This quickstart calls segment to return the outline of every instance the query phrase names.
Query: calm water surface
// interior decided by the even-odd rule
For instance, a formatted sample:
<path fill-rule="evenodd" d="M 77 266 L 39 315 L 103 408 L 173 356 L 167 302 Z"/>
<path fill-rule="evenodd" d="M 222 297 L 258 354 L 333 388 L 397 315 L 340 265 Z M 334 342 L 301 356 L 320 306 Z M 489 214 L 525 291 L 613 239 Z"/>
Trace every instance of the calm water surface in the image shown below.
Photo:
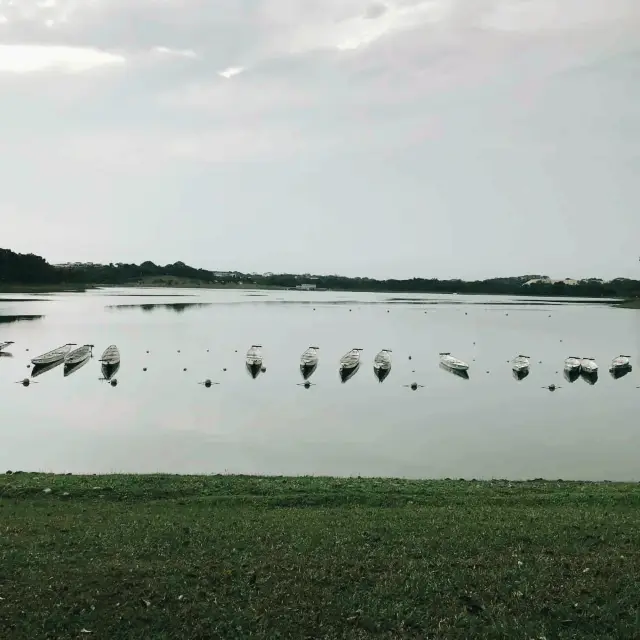
<path fill-rule="evenodd" d="M 611 359 L 623 352 L 638 366 L 639 312 L 600 305 L 483 297 L 296 292 L 109 289 L 89 292 L 39 295 L 0 295 L 0 341 L 14 340 L 9 356 L 0 357 L 0 384 L 2 403 L 0 470 L 39 470 L 59 472 L 132 472 L 308 474 L 486 478 L 640 479 L 638 409 L 640 394 L 637 370 L 616 381 L 607 373 Z M 28 375 L 30 358 L 67 342 L 95 344 L 95 359 L 65 379 L 61 367 L 40 376 L 28 389 L 14 383 Z M 580 379 L 570 385 L 562 376 L 563 359 L 570 355 L 595 357 L 600 365 L 599 381 L 593 386 Z M 123 354 L 117 388 L 100 381 L 99 354 L 114 342 Z M 320 346 L 320 363 L 309 390 L 300 386 L 299 356 L 309 345 Z M 353 346 L 363 348 L 361 370 L 343 385 L 337 374 L 338 359 Z M 439 369 L 438 352 L 447 351 L 471 364 L 469 381 Z M 253 381 L 244 368 L 245 351 L 254 343 L 262 344 L 266 371 Z M 384 383 L 378 383 L 371 368 L 374 355 L 382 348 L 393 349 L 393 370 Z M 532 357 L 531 375 L 519 383 L 513 378 L 508 361 L 520 352 Z M 221 384 L 207 388 L 197 383 L 207 378 Z M 553 383 L 562 387 L 552 393 L 541 387 Z M 414 392 L 405 386 L 415 381 L 424 386 Z"/>

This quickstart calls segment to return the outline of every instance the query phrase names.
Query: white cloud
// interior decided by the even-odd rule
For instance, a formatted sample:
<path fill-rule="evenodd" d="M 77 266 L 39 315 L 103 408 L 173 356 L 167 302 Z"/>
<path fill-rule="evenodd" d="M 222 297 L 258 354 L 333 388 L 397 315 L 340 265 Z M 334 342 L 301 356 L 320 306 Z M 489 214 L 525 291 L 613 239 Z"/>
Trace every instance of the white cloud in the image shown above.
<path fill-rule="evenodd" d="M 199 56 L 194 50 L 190 49 L 178 49 L 162 46 L 158 46 L 152 50 L 158 53 L 172 56 L 183 57 L 193 59 L 197 59 Z"/>
<path fill-rule="evenodd" d="M 226 79 L 229 79 L 242 73 L 246 69 L 243 67 L 230 67 L 218 73 L 218 75 Z"/>
<path fill-rule="evenodd" d="M 0 45 L 0 72 L 23 74 L 47 70 L 57 70 L 74 73 L 81 72 L 96 68 L 123 64 L 127 61 L 123 56 L 87 47 L 51 46 L 30 44 L 22 45 Z"/>

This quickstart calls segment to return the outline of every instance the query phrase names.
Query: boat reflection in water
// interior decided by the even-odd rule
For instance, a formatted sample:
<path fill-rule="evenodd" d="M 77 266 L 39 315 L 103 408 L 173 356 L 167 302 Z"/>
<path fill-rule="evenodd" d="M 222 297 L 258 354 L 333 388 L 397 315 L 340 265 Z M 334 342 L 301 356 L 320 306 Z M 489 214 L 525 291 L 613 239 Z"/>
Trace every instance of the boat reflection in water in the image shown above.
<path fill-rule="evenodd" d="M 512 374 L 514 378 L 518 381 L 520 381 L 524 379 L 529 375 L 530 371 L 530 369 L 526 368 L 528 369 L 515 370 L 517 369 L 512 369 Z"/>
<path fill-rule="evenodd" d="M 450 374 L 463 379 L 469 380 L 469 374 L 467 370 L 454 369 L 440 362 L 439 367 L 440 369 Z"/>
<path fill-rule="evenodd" d="M 580 373 L 580 377 L 586 382 L 590 385 L 595 385 L 598 380 L 598 371 L 590 372 L 582 370 Z"/>
<path fill-rule="evenodd" d="M 0 351 L 0 358 L 4 357 L 5 358 L 13 358 L 13 354 L 9 352 L 4 351 Z"/>
<path fill-rule="evenodd" d="M 612 378 L 617 379 L 621 378 L 625 376 L 632 371 L 632 366 L 630 365 L 626 367 L 618 367 L 610 369 L 610 374 Z"/>
<path fill-rule="evenodd" d="M 563 375 L 567 382 L 572 383 L 576 381 L 580 376 L 580 369 L 569 369 L 565 368 L 563 371 Z"/>
<path fill-rule="evenodd" d="M 119 371 L 120 367 L 120 361 L 113 364 L 105 363 L 103 362 L 101 365 L 101 370 L 103 378 L 102 379 L 106 381 L 110 381 L 113 376 Z"/>
<path fill-rule="evenodd" d="M 74 373 L 85 365 L 89 362 L 91 356 L 88 356 L 83 359 L 76 362 L 70 363 L 65 362 L 64 367 L 64 378 Z"/>
<path fill-rule="evenodd" d="M 58 367 L 64 363 L 64 359 L 60 359 L 46 364 L 37 364 L 33 366 L 31 373 L 31 377 L 34 378 L 38 376 L 48 372 Z"/>

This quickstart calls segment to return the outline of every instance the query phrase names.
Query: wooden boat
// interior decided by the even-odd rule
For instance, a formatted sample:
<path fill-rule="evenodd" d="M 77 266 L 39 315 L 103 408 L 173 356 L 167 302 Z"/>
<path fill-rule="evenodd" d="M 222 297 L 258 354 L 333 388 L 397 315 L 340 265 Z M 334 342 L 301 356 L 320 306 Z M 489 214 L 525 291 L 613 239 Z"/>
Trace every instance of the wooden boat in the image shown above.
<path fill-rule="evenodd" d="M 68 343 L 68 344 L 61 346 L 46 353 L 36 357 L 31 360 L 32 364 L 37 365 L 45 365 L 64 359 L 69 352 L 72 346 L 75 346 L 75 343 Z"/>
<path fill-rule="evenodd" d="M 529 356 L 519 355 L 512 360 L 512 367 L 513 371 L 520 372 L 526 371 L 530 369 L 530 360 Z"/>
<path fill-rule="evenodd" d="M 383 382 L 390 373 L 392 364 L 391 359 L 391 349 L 383 349 L 375 356 L 373 365 L 374 373 L 380 382 Z"/>
<path fill-rule="evenodd" d="M 64 360 L 60 359 L 46 364 L 38 364 L 34 365 L 31 371 L 31 377 L 34 378 L 39 376 L 50 371 L 55 368 L 63 364 Z"/>
<path fill-rule="evenodd" d="M 448 352 L 444 352 L 439 354 L 441 364 L 446 368 L 458 371 L 466 371 L 470 368 L 468 364 L 454 357 Z"/>
<path fill-rule="evenodd" d="M 306 380 L 314 373 L 317 368 L 319 360 L 319 347 L 309 346 L 303 353 L 300 360 L 300 369 L 303 379 Z"/>
<path fill-rule="evenodd" d="M 581 367 L 581 359 L 577 357 L 567 357 L 564 362 L 564 369 L 567 371 L 577 371 L 579 374 Z"/>
<path fill-rule="evenodd" d="M 619 369 L 623 370 L 624 369 L 630 368 L 630 356 L 620 355 L 613 359 L 611 365 L 610 370 L 614 370 Z M 1 344 L 0 347 L 1 349 Z"/>
<path fill-rule="evenodd" d="M 586 371 L 582 368 L 580 372 L 580 377 L 586 382 L 591 385 L 595 385 L 598 380 L 598 373 L 597 369 L 594 371 Z"/>
<path fill-rule="evenodd" d="M 106 348 L 101 357 L 99 361 L 107 365 L 114 365 L 120 362 L 120 353 L 116 345 L 111 345 Z"/>
<path fill-rule="evenodd" d="M 360 364 L 360 358 L 362 349 L 358 348 L 353 348 L 340 359 L 339 368 L 339 374 L 342 382 L 345 382 L 355 375 L 359 368 Z"/>
<path fill-rule="evenodd" d="M 86 344 L 74 350 L 64 356 L 64 361 L 65 365 L 74 365 L 79 363 L 91 357 L 92 353 L 92 349 L 94 345 Z"/>
<path fill-rule="evenodd" d="M 6 341 L 4 342 L 0 342 L 0 351 L 13 344 L 15 343 L 12 341 Z"/>
<path fill-rule="evenodd" d="M 116 345 L 111 345 L 105 349 L 100 359 L 101 365 L 101 370 L 104 380 L 109 381 L 116 374 L 120 367 L 120 353 Z"/>
<path fill-rule="evenodd" d="M 251 376 L 255 379 L 260 373 L 263 363 L 263 359 L 261 351 L 261 345 L 252 345 L 250 349 L 247 351 L 246 358 L 246 367 Z"/>
<path fill-rule="evenodd" d="M 581 372 L 590 374 L 597 373 L 598 370 L 598 366 L 594 358 L 582 358 L 580 363 L 581 367 Z"/>

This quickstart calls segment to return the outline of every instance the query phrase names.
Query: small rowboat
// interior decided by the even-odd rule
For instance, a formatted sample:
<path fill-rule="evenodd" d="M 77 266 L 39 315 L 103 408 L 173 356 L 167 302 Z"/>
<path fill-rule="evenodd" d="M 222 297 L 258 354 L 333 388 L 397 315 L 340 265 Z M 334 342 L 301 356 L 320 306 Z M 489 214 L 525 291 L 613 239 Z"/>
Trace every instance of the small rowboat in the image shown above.
<path fill-rule="evenodd" d="M 260 372 L 263 364 L 263 359 L 261 351 L 261 345 L 252 345 L 250 349 L 247 351 L 246 358 L 246 366 L 251 376 L 255 379 Z"/>
<path fill-rule="evenodd" d="M 460 371 L 466 371 L 469 369 L 469 365 L 465 362 L 454 357 L 448 352 L 439 353 L 440 357 L 440 361 L 443 366 L 450 369 Z"/>
<path fill-rule="evenodd" d="M 74 343 L 68 343 L 68 344 L 61 346 L 46 353 L 36 357 L 31 360 L 32 364 L 37 365 L 44 365 L 53 363 L 64 359 L 69 354 L 70 348 L 76 344 Z"/>
<path fill-rule="evenodd" d="M 611 366 L 610 370 L 622 369 L 626 369 L 631 366 L 630 361 L 630 356 L 620 355 L 612 360 Z"/>
<path fill-rule="evenodd" d="M 380 382 L 383 382 L 384 380 L 390 373 L 392 364 L 391 359 L 391 349 L 383 349 L 375 356 L 373 365 L 374 373 Z"/>
<path fill-rule="evenodd" d="M 111 345 L 106 348 L 101 357 L 99 361 L 107 365 L 114 365 L 120 361 L 120 353 L 116 345 Z"/>
<path fill-rule="evenodd" d="M 598 366 L 594 358 L 581 358 L 581 371 L 588 374 L 593 374 L 598 372 Z"/>
<path fill-rule="evenodd" d="M 339 374 L 342 382 L 345 382 L 355 375 L 359 368 L 360 364 L 360 358 L 362 349 L 358 348 L 353 348 L 340 359 L 339 370 Z"/>
<path fill-rule="evenodd" d="M 512 367 L 513 371 L 518 372 L 524 372 L 530 368 L 530 360 L 529 356 L 519 355 L 513 359 L 512 363 Z"/>
<path fill-rule="evenodd" d="M 300 369 L 303 379 L 306 380 L 314 373 L 317 368 L 319 360 L 319 348 L 317 347 L 311 346 L 303 352 L 300 361 Z"/>
<path fill-rule="evenodd" d="M 581 359 L 577 357 L 567 357 L 564 362 L 564 369 L 567 371 L 580 371 L 581 367 Z"/>
<path fill-rule="evenodd" d="M 15 343 L 12 341 L 7 341 L 5 342 L 0 342 L 0 351 L 13 344 Z"/>
<path fill-rule="evenodd" d="M 74 365 L 79 363 L 89 358 L 92 354 L 92 349 L 94 345 L 85 344 L 77 349 L 73 350 L 64 357 L 64 361 L 65 365 Z"/>
<path fill-rule="evenodd" d="M 103 353 L 100 359 L 101 365 L 101 370 L 104 380 L 109 381 L 116 374 L 120 367 L 120 353 L 116 345 L 110 345 Z"/>

